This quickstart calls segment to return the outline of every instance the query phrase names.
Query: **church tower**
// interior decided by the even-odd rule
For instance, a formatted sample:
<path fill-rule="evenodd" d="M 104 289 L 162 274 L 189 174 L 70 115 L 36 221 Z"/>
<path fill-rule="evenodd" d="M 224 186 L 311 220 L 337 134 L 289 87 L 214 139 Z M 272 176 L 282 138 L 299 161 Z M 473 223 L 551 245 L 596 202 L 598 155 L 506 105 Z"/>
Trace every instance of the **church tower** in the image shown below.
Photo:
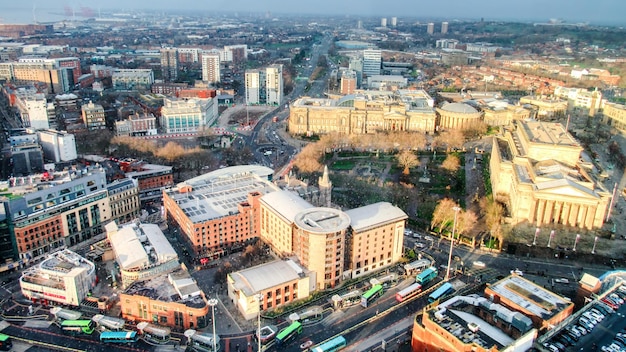
<path fill-rule="evenodd" d="M 329 178 L 329 173 L 328 168 L 329 167 L 325 166 L 323 175 L 319 178 L 318 182 L 319 192 L 319 206 L 331 207 L 331 199 L 332 183 Z"/>

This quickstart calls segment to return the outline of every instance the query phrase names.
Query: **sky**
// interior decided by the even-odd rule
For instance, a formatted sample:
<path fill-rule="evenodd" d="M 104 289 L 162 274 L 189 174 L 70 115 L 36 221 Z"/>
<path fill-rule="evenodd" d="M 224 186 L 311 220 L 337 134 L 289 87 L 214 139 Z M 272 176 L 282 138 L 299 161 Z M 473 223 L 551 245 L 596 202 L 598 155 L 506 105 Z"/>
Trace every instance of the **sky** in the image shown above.
<path fill-rule="evenodd" d="M 234 11 L 242 14 L 270 12 L 274 16 L 287 13 L 310 14 L 327 14 L 357 17 L 364 16 L 387 17 L 396 16 L 400 22 L 403 17 L 440 19 L 451 21 L 455 19 L 474 19 L 520 21 L 547 21 L 552 18 L 571 22 L 588 22 L 592 24 L 626 25 L 626 0 L 525 0 L 521 1 L 509 0 L 402 0 L 386 1 L 376 0 L 187 0 L 24 0 L 20 1 L 8 0 L 0 0 L 0 23 L 16 23 L 32 22 L 34 6 L 37 21 L 64 19 L 54 17 L 51 12 L 62 14 L 66 6 L 79 10 L 82 7 L 91 7 L 96 14 L 99 6 L 102 11 L 110 9 L 130 10 L 141 9 L 152 9 L 165 11 L 174 7 L 179 10 L 212 11 Z"/>

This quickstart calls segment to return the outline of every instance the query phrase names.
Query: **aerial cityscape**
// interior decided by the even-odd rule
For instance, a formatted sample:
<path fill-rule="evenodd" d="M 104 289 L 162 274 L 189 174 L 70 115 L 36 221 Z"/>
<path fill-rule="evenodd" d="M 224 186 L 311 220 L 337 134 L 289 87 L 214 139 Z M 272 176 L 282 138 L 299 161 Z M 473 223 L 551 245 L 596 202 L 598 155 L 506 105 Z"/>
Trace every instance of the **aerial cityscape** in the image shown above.
<path fill-rule="evenodd" d="M 0 350 L 13 351 L 392 351 L 396 352 L 449 351 L 626 351 L 626 90 L 625 1 L 530 1 L 520 4 L 489 0 L 475 2 L 444 0 L 435 4 L 359 2 L 354 1 L 299 3 L 245 1 L 215 3 L 111 0 L 106 3 L 58 1 L 12 4 L 0 13 L 0 120 L 3 128 L 0 173 Z"/>

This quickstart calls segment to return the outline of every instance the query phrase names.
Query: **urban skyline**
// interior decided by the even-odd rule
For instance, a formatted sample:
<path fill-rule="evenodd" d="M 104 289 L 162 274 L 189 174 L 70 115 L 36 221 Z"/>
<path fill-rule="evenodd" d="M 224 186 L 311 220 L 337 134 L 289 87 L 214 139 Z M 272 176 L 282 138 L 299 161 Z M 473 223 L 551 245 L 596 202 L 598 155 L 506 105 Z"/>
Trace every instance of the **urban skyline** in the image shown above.
<path fill-rule="evenodd" d="M 621 14 L 626 10 L 626 3 L 615 0 L 601 0 L 593 2 L 556 0 L 547 3 L 539 0 L 531 0 L 516 5 L 512 3 L 493 0 L 482 0 L 471 2 L 456 0 L 444 0 L 434 5 L 424 3 L 417 5 L 406 0 L 400 0 L 396 7 L 390 8 L 383 3 L 371 1 L 367 2 L 348 0 L 339 3 L 323 0 L 312 3 L 283 3 L 276 1 L 257 2 L 249 0 L 240 1 L 236 3 L 221 1 L 217 3 L 202 4 L 189 0 L 182 0 L 176 3 L 176 8 L 172 10 L 170 2 L 159 0 L 147 2 L 142 0 L 130 3 L 119 0 L 112 0 L 104 4 L 95 1 L 71 2 L 55 0 L 40 3 L 36 1 L 13 5 L 9 8 L 4 8 L 0 23 L 21 23 L 57 21 L 72 18 L 74 12 L 77 18 L 92 13 L 94 17 L 103 12 L 108 13 L 113 10 L 120 12 L 151 10 L 172 13 L 182 13 L 192 10 L 194 15 L 209 15 L 222 12 L 237 12 L 240 16 L 260 13 L 278 17 L 282 14 L 293 14 L 363 16 L 369 17 L 396 16 L 401 22 L 403 18 L 418 18 L 460 20 L 497 20 L 526 22 L 531 21 L 546 21 L 556 19 L 569 23 L 585 22 L 608 25 L 622 25 L 626 22 Z"/>

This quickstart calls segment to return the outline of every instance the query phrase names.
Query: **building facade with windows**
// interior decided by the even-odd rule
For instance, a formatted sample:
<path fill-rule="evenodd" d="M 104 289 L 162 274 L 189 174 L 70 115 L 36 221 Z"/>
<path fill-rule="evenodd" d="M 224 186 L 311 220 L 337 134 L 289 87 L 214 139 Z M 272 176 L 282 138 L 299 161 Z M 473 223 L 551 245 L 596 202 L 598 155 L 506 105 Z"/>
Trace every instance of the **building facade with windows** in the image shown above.
<path fill-rule="evenodd" d="M 291 260 L 278 260 L 273 262 L 263 264 L 228 274 L 227 279 L 229 297 L 237 307 L 244 318 L 248 320 L 255 319 L 261 310 L 273 309 L 289 304 L 294 301 L 309 297 L 310 289 L 310 278 L 304 270 L 298 264 Z M 259 294 L 262 298 L 259 301 Z"/>
<path fill-rule="evenodd" d="M 267 67 L 265 76 L 266 80 L 265 84 L 266 98 L 266 104 L 271 105 L 280 105 L 283 100 L 283 64 L 275 64 Z"/>
<path fill-rule="evenodd" d="M 55 162 L 62 162 L 76 160 L 77 156 L 76 144 L 74 135 L 65 131 L 49 130 L 39 130 L 37 133 L 43 152 L 45 159 Z"/>
<path fill-rule="evenodd" d="M 583 148 L 565 129 L 560 123 L 538 122 L 525 122 L 519 121 L 510 129 L 506 129 L 502 135 L 494 138 L 490 163 L 491 182 L 494 193 L 506 197 L 512 224 L 524 222 L 538 226 L 557 224 L 591 230 L 603 227 L 612 194 L 592 174 L 593 170 L 580 159 Z"/>
<path fill-rule="evenodd" d="M 160 117 L 161 127 L 165 133 L 171 134 L 174 133 L 195 133 L 209 127 L 214 124 L 218 117 L 218 102 L 216 97 L 212 98 L 205 98 L 177 99 L 165 98 Z"/>
<path fill-rule="evenodd" d="M 106 129 L 106 122 L 104 109 L 102 105 L 96 104 L 90 101 L 89 103 L 81 107 L 83 121 L 89 131 L 101 130 Z"/>
<path fill-rule="evenodd" d="M 119 69 L 117 68 L 113 70 L 112 77 L 113 89 L 123 91 L 132 90 L 141 90 L 145 91 L 150 90 L 151 86 L 154 82 L 154 72 L 150 69 Z"/>
<path fill-rule="evenodd" d="M 73 252 L 67 249 L 53 253 L 40 263 L 23 271 L 22 275 L 19 280 L 21 290 L 23 295 L 28 299 L 34 302 L 46 305 L 53 302 L 64 305 L 77 306 L 87 297 L 96 284 L 96 267 L 93 263 Z"/>
<path fill-rule="evenodd" d="M 107 184 L 107 188 L 111 213 L 111 220 L 118 224 L 123 224 L 138 218 L 140 214 L 140 204 L 138 192 L 139 189 L 137 180 L 130 178 L 123 179 L 117 180 Z"/>
<path fill-rule="evenodd" d="M 435 132 L 436 116 L 434 108 L 434 101 L 424 90 L 400 90 L 395 92 L 385 91 L 358 91 L 354 94 L 341 97 L 337 99 L 320 99 L 304 97 L 293 102 L 290 107 L 289 132 L 296 135 L 311 134 L 322 134 L 334 132 L 347 135 L 373 133 L 385 131 L 412 131 L 430 133 Z"/>
<path fill-rule="evenodd" d="M 603 121 L 607 124 L 616 128 L 622 131 L 626 131 L 626 106 L 622 104 L 612 103 L 608 102 L 604 102 L 603 109 Z"/>
<path fill-rule="evenodd" d="M 220 64 L 220 55 L 216 53 L 202 53 L 202 80 L 211 84 L 216 83 L 221 81 Z"/>
<path fill-rule="evenodd" d="M 39 260 L 49 253 L 66 246 L 70 247 L 83 242 L 103 232 L 103 224 L 111 219 L 109 199 L 107 193 L 105 172 L 99 166 L 86 169 L 66 172 L 53 173 L 54 183 L 44 181 L 37 184 L 19 183 L 15 180 L 9 183 L 8 192 L 14 197 L 4 204 L 9 224 L 9 230 L 16 242 L 15 246 L 19 259 L 26 263 Z"/>
<path fill-rule="evenodd" d="M 178 49 L 174 48 L 165 48 L 160 51 L 161 66 L 163 81 L 170 82 L 175 81 L 178 77 L 179 66 Z"/>
<path fill-rule="evenodd" d="M 197 285 L 196 281 L 184 270 L 180 269 L 165 275 L 161 275 L 147 280 L 137 281 L 124 290 L 120 295 L 121 314 L 124 319 L 134 321 L 144 321 L 181 330 L 206 328 L 210 322 L 210 308 L 204 293 Z"/>

